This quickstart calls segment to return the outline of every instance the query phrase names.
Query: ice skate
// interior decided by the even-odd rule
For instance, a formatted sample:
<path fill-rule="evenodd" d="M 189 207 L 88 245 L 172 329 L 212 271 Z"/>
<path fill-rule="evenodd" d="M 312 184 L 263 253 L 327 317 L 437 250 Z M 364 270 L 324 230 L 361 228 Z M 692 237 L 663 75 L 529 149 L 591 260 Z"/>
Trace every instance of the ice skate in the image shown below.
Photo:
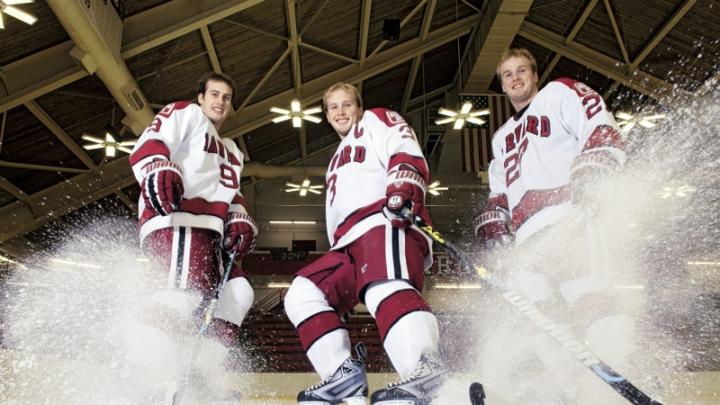
<path fill-rule="evenodd" d="M 437 395 L 439 389 L 444 381 L 448 371 L 443 361 L 435 354 L 426 354 L 422 355 L 417 367 L 411 377 L 398 382 L 389 384 L 386 388 L 377 391 L 372 394 L 371 400 L 371 404 L 384 405 L 428 405 Z"/>
<path fill-rule="evenodd" d="M 346 360 L 331 377 L 317 385 L 311 387 L 299 393 L 297 397 L 298 404 L 309 405 L 335 405 L 345 403 L 349 405 L 365 405 L 368 392 L 368 388 L 367 377 L 364 366 L 365 354 L 365 348 L 361 343 L 356 346 L 357 359 L 351 357 Z"/>

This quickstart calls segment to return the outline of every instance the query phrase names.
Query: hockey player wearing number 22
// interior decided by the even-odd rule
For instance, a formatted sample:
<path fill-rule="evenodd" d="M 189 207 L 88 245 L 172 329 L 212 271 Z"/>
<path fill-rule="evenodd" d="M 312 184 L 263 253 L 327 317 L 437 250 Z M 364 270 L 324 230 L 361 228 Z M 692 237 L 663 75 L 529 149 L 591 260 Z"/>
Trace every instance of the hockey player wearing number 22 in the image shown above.
<path fill-rule="evenodd" d="M 325 92 L 322 103 L 326 118 L 342 140 L 330 162 L 326 175 L 326 214 L 327 232 L 331 247 L 328 253 L 298 272 L 287 292 L 284 303 L 288 317 L 297 329 L 303 347 L 322 382 L 298 393 L 298 404 L 365 404 L 368 388 L 364 362 L 365 352 L 362 345 L 356 345 L 356 357 L 352 356 L 348 331 L 340 319 L 357 304 L 362 301 L 376 321 L 384 347 L 401 380 L 371 394 L 371 404 L 408 403 L 427 404 L 436 394 L 448 371 L 438 354 L 439 329 L 436 317 L 421 296 L 424 269 L 431 264 L 431 244 L 420 230 L 406 222 L 399 214 L 406 207 L 429 222 L 424 200 L 429 171 L 413 130 L 396 112 L 382 108 L 374 108 L 363 112 L 362 100 L 355 86 L 338 82 Z"/>
<path fill-rule="evenodd" d="M 591 227 L 600 210 L 597 187 L 625 164 L 624 143 L 615 122 L 600 95 L 584 83 L 565 78 L 553 80 L 539 91 L 537 65 L 531 53 L 524 48 L 506 50 L 497 68 L 498 78 L 516 113 L 495 132 L 492 141 L 493 158 L 489 167 L 490 193 L 483 213 L 475 219 L 475 230 L 488 259 L 502 255 L 504 267 L 495 272 L 504 277 L 531 302 L 554 303 L 565 301 L 563 313 L 584 335 L 584 340 L 594 343 L 603 343 L 615 349 L 633 341 L 634 324 L 630 317 L 617 310 L 617 303 L 593 307 L 603 309 L 604 313 L 594 313 L 595 318 L 588 321 L 590 300 L 607 299 L 609 274 L 591 274 L 582 263 L 595 248 L 578 240 L 589 236 L 566 232 L 575 222 L 566 219 L 577 218 L 574 213 L 582 213 L 584 233 Z M 490 355 L 503 351 L 492 347 L 491 340 L 486 351 Z M 612 363 L 620 357 L 600 354 Z M 512 368 L 507 360 L 498 360 L 505 367 Z M 496 377 L 502 374 L 499 367 L 492 372 Z M 512 381 L 510 369 L 507 379 Z M 589 246 L 588 254 L 582 248 Z"/>
<path fill-rule="evenodd" d="M 218 131 L 232 109 L 233 81 L 224 74 L 207 73 L 199 82 L 196 103 L 176 102 L 165 106 L 141 135 L 130 157 L 130 162 L 141 189 L 139 204 L 140 237 L 143 247 L 160 268 L 167 273 L 167 285 L 153 296 L 153 304 L 175 312 L 181 317 L 194 313 L 199 325 L 201 312 L 199 308 L 211 298 L 223 271 L 223 255 L 234 253 L 241 257 L 250 252 L 254 246 L 257 227 L 247 211 L 245 201 L 240 191 L 240 180 L 244 156 L 232 140 L 219 138 Z M 235 264 L 223 289 L 207 335 L 226 346 L 230 346 L 237 340 L 238 328 L 253 303 L 253 291 L 243 270 Z"/>

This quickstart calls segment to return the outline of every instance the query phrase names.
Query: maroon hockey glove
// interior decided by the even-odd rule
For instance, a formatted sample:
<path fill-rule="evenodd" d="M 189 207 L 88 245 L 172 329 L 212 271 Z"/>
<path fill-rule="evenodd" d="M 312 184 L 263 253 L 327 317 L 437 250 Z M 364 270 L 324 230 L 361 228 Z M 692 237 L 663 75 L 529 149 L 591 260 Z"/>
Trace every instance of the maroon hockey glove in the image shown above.
<path fill-rule="evenodd" d="M 479 237 L 485 251 L 489 253 L 510 244 L 514 239 L 513 235 L 508 226 L 510 218 L 507 213 L 501 210 L 489 210 L 478 216 L 474 221 L 475 234 Z"/>
<path fill-rule="evenodd" d="M 390 212 L 385 214 L 390 220 L 394 227 L 403 227 L 410 224 L 411 220 L 401 216 L 401 213 L 404 208 L 409 208 L 413 215 L 418 215 L 423 211 L 426 183 L 420 174 L 412 170 L 401 170 L 391 171 L 388 184 L 386 190 L 386 210 Z"/>
<path fill-rule="evenodd" d="M 142 168 L 144 176 L 141 185 L 141 192 L 146 206 L 150 207 L 160 215 L 165 216 L 179 209 L 184 190 L 181 170 L 178 165 L 170 161 L 162 160 L 157 160 L 148 164 Z"/>
<path fill-rule="evenodd" d="M 231 212 L 228 216 L 228 220 L 225 225 L 224 236 L 222 246 L 227 253 L 235 253 L 241 258 L 245 256 L 255 248 L 256 238 L 258 231 L 254 222 L 250 216 L 246 213 Z"/>

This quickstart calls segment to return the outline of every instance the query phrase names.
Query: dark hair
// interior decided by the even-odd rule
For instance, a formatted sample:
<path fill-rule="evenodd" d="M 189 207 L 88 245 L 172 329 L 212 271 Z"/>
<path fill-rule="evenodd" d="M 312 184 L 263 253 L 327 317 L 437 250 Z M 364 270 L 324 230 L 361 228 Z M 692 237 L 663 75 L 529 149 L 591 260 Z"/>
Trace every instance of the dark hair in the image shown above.
<path fill-rule="evenodd" d="M 208 81 L 217 81 L 226 83 L 231 88 L 233 97 L 235 96 L 235 84 L 233 80 L 228 76 L 224 74 L 220 73 L 213 72 L 209 72 L 204 75 L 201 78 L 198 82 L 198 85 L 196 95 L 201 94 L 205 95 L 207 89 L 207 85 Z"/>

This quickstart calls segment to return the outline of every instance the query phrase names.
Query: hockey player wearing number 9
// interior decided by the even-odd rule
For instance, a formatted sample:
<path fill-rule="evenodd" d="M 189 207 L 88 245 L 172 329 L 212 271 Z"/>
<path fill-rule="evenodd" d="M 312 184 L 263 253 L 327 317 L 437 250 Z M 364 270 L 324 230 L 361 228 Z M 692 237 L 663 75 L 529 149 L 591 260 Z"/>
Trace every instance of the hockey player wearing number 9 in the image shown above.
<path fill-rule="evenodd" d="M 475 221 L 475 231 L 488 258 L 503 256 L 504 267 L 495 270 L 530 301 L 543 304 L 563 302 L 564 313 L 582 312 L 585 319 L 591 310 L 602 309 L 589 323 L 584 319 L 576 331 L 587 341 L 616 349 L 615 353 L 604 354 L 604 348 L 592 350 L 611 363 L 629 353 L 634 333 L 634 321 L 613 305 L 585 306 L 590 301 L 603 297 L 608 292 L 607 281 L 581 272 L 586 267 L 579 262 L 571 263 L 575 274 L 563 275 L 557 271 L 585 246 L 578 238 L 563 245 L 561 241 L 573 238 L 559 230 L 579 213 L 585 218 L 594 218 L 600 208 L 593 190 L 597 184 L 621 168 L 625 160 L 624 144 L 615 122 L 599 94 L 585 84 L 571 79 L 563 78 L 549 82 L 542 90 L 538 90 L 538 73 L 535 59 L 527 49 L 509 49 L 503 55 L 497 69 L 498 78 L 516 113 L 495 132 L 492 141 L 493 158 L 489 167 L 490 193 L 483 212 Z M 500 380 L 505 366 L 506 379 L 511 380 L 512 366 L 506 359 L 498 359 L 495 364 L 503 364 L 490 372 Z M 509 340 L 502 337 L 487 342 L 486 355 L 491 356 L 502 351 L 500 347 L 492 347 L 493 343 L 506 344 Z M 552 403 L 564 403 L 550 398 L 545 398 Z M 533 346 L 534 342 L 524 342 L 525 347 Z M 524 345 L 517 342 L 512 351 Z"/>
<path fill-rule="evenodd" d="M 437 393 L 447 371 L 438 353 L 439 333 L 437 319 L 421 296 L 424 269 L 432 263 L 431 244 L 421 231 L 408 224 L 397 214 L 406 206 L 429 222 L 424 200 L 429 171 L 413 130 L 396 112 L 382 108 L 374 108 L 363 112 L 362 100 L 356 88 L 346 83 L 337 83 L 324 92 L 323 107 L 328 121 L 342 139 L 326 173 L 326 222 L 331 251 L 298 272 L 287 292 L 284 303 L 288 317 L 297 329 L 302 345 L 322 382 L 299 393 L 297 399 L 299 404 L 365 404 L 368 388 L 364 364 L 365 351 L 362 345 L 356 346 L 357 357 L 352 356 L 348 330 L 343 325 L 341 317 L 360 302 L 364 303 L 376 321 L 384 347 L 402 381 L 372 393 L 372 404 L 427 404 Z"/>
<path fill-rule="evenodd" d="M 240 178 L 243 165 L 243 154 L 232 140 L 219 138 L 218 131 L 232 110 L 233 81 L 223 74 L 208 73 L 199 81 L 196 102 L 175 102 L 164 107 L 141 135 L 130 157 L 132 168 L 141 188 L 139 203 L 140 238 L 143 248 L 168 277 L 165 288 L 153 295 L 153 304 L 165 313 L 174 314 L 180 319 L 194 312 L 196 317 L 202 314 L 201 306 L 212 296 L 223 271 L 223 256 L 234 252 L 241 258 L 253 249 L 257 228 L 247 211 L 245 201 L 240 191 Z M 253 291 L 243 270 L 235 264 L 221 295 L 207 334 L 227 347 L 237 341 L 238 329 L 253 301 Z"/>

